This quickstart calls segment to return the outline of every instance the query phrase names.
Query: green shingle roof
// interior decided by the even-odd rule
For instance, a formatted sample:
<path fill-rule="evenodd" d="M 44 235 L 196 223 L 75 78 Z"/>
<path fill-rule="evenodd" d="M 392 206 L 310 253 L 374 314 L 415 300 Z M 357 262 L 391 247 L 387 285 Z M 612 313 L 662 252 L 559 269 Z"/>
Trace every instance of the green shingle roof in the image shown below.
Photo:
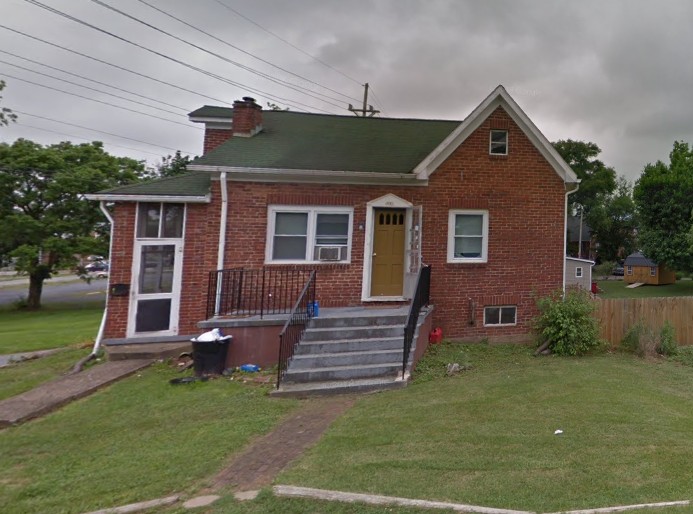
<path fill-rule="evenodd" d="M 229 107 L 212 106 L 206 105 L 192 112 L 187 116 L 192 117 L 202 117 L 200 118 L 208 117 L 223 118 L 228 120 L 232 118 L 233 108 Z"/>
<path fill-rule="evenodd" d="M 278 111 L 264 111 L 263 116 L 263 131 L 252 137 L 234 137 L 191 163 L 195 165 L 275 169 L 354 171 L 382 173 L 409 173 L 427 156 L 459 125 L 460 121 L 380 118 L 366 118 L 351 116 L 338 116 Z M 193 112 L 190 116 L 218 116 L 228 119 L 231 109 L 206 106 Z"/>
<path fill-rule="evenodd" d="M 182 196 L 199 197 L 207 195 L 210 190 L 210 174 L 206 172 L 187 172 L 177 176 L 124 186 L 102 191 L 97 194 L 126 195 L 130 195 L 137 196 L 141 195 L 154 196 Z"/>

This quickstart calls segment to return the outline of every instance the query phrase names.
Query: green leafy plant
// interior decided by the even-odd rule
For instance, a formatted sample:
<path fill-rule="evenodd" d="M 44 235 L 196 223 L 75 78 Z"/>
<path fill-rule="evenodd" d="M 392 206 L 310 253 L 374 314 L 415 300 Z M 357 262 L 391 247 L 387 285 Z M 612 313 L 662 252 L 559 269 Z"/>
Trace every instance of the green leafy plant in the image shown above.
<path fill-rule="evenodd" d="M 559 290 L 548 296 L 537 300 L 537 306 L 540 313 L 532 322 L 539 337 L 540 343 L 537 353 L 548 350 L 559 355 L 581 355 L 604 344 L 599 337 L 599 327 L 598 322 L 594 316 L 594 305 L 588 292 L 581 289 L 569 289 L 565 295 Z"/>
<path fill-rule="evenodd" d="M 603 262 L 593 267 L 593 274 L 595 277 L 600 276 L 605 278 L 609 276 L 613 271 L 616 265 L 615 261 L 603 261 Z"/>
<path fill-rule="evenodd" d="M 658 345 L 656 349 L 657 353 L 667 356 L 674 356 L 678 351 L 678 345 L 675 336 L 675 329 L 667 320 L 660 331 Z"/>

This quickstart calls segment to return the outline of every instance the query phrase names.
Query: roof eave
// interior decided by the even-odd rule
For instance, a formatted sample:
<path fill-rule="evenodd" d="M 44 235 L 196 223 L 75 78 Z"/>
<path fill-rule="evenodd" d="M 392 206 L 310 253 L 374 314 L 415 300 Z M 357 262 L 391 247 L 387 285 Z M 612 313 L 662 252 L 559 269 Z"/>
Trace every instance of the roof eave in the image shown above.
<path fill-rule="evenodd" d="M 419 177 L 412 173 L 387 173 L 332 170 L 319 170 L 271 168 L 236 167 L 201 165 L 189 165 L 188 169 L 195 171 L 202 171 L 219 173 L 226 172 L 228 180 L 235 181 L 269 182 L 284 183 L 329 183 L 375 185 L 397 185 L 424 186 L 428 183 L 426 178 Z"/>
<path fill-rule="evenodd" d="M 184 195 L 167 195 L 145 194 L 121 194 L 99 193 L 85 194 L 84 197 L 89 200 L 115 202 L 154 202 L 177 203 L 211 203 L 211 195 L 198 196 Z"/>

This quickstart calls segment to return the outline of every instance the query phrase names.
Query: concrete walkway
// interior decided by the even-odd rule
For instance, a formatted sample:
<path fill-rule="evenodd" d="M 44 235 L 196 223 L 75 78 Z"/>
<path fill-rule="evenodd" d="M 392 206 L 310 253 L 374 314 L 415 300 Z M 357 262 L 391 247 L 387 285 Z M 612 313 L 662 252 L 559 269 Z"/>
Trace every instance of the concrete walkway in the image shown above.
<path fill-rule="evenodd" d="M 150 365 L 154 359 L 115 361 L 97 365 L 79 373 L 58 378 L 19 395 L 0 401 L 0 428 L 8 427 L 45 414 L 54 410 L 74 400 L 88 395 L 100 388 L 116 381 Z"/>
<path fill-rule="evenodd" d="M 270 484 L 280 471 L 318 441 L 325 431 L 334 421 L 354 404 L 356 398 L 348 397 L 332 397 L 306 400 L 299 411 L 288 418 L 268 434 L 252 443 L 214 478 L 212 487 L 215 491 L 228 487 L 237 492 L 258 490 Z"/>

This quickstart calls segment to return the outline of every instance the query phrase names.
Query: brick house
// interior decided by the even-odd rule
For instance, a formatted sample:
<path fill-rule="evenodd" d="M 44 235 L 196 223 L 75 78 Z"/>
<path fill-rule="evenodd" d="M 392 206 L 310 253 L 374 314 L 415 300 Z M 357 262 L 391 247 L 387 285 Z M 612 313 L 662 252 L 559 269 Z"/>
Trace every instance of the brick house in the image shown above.
<path fill-rule="evenodd" d="M 88 197 L 112 205 L 111 291 L 104 334 L 107 343 L 185 339 L 210 326 L 235 326 L 237 347 L 245 345 L 238 314 L 253 309 L 236 307 L 235 316 L 219 311 L 220 297 L 233 281 L 240 299 L 238 276 L 211 274 L 217 269 L 283 273 L 316 271 L 315 296 L 320 309 L 406 307 L 413 296 L 422 264 L 430 265 L 430 324 L 441 328 L 446 338 L 463 341 L 528 341 L 530 320 L 535 314 L 535 297 L 564 287 L 566 198 L 579 186 L 575 174 L 501 85 L 496 88 L 464 121 L 367 118 L 263 110 L 250 97 L 235 102 L 233 108 L 205 106 L 189 114 L 190 120 L 205 125 L 204 154 L 189 166 L 186 175 L 101 192 Z M 281 294 L 278 281 L 274 293 L 263 290 L 261 301 L 277 302 Z"/>

